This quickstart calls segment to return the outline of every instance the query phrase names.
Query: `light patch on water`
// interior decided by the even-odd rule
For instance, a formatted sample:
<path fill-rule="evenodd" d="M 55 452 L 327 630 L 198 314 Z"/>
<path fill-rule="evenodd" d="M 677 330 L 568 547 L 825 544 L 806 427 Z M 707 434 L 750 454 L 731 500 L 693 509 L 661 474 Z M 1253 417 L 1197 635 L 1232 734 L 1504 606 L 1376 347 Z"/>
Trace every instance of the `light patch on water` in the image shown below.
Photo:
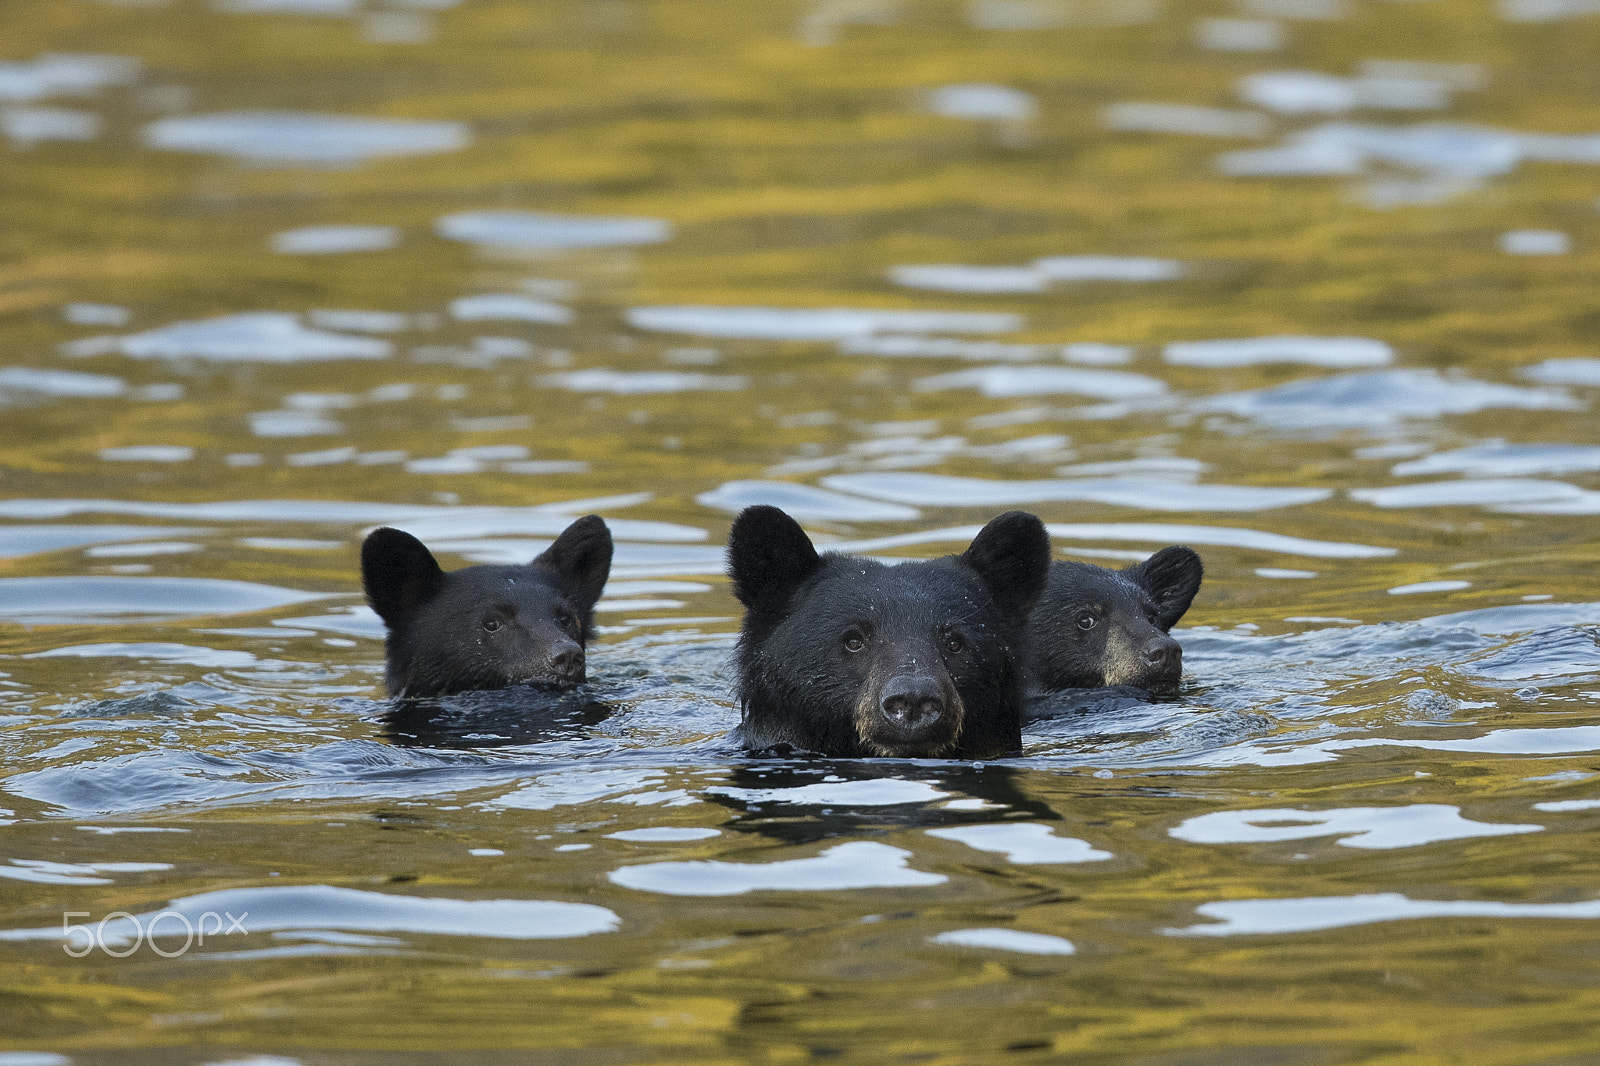
<path fill-rule="evenodd" d="M 1132 101 L 1110 105 L 1102 113 L 1102 123 L 1107 128 L 1121 131 L 1175 134 L 1221 138 L 1256 138 L 1268 135 L 1272 127 L 1271 119 L 1259 112 L 1227 109 L 1192 104 Z"/>
<path fill-rule="evenodd" d="M 1025 325 L 1023 316 L 1009 313 L 831 308 L 791 308 L 683 305 L 628 308 L 624 315 L 633 328 L 649 331 L 744 339 L 840 342 L 879 333 L 1000 333 L 1017 331 Z"/>
<path fill-rule="evenodd" d="M 954 264 L 896 266 L 889 271 L 889 279 L 902 287 L 981 294 L 1032 293 L 1043 292 L 1049 281 L 1042 273 L 1031 267 L 1003 266 L 977 266 Z"/>
<path fill-rule="evenodd" d="M 1173 343 L 1166 346 L 1163 353 L 1164 361 L 1174 365 L 1214 368 L 1249 366 L 1273 363 L 1294 363 L 1340 369 L 1388 365 L 1394 360 L 1393 348 L 1381 341 L 1356 337 L 1278 336 L 1231 340 L 1217 340 Z"/>
<path fill-rule="evenodd" d="M 0 1052 L 0 1066 L 72 1066 L 72 1059 L 62 1054 L 46 1052 L 16 1051 Z"/>
<path fill-rule="evenodd" d="M 312 325 L 329 330 L 365 333 L 379 333 L 398 332 L 412 327 L 414 320 L 410 314 L 391 312 L 356 310 L 313 310 L 306 315 Z M 368 396 L 373 402 L 382 402 L 387 399 L 401 399 L 410 397 L 389 397 L 378 390 L 395 389 L 394 385 L 380 387 Z"/>
<path fill-rule="evenodd" d="M 396 524 L 426 542 L 504 536 L 558 536 L 573 520 L 572 514 L 547 507 L 464 507 L 460 508 L 432 508 L 403 517 L 373 519 L 370 525 Z M 673 543 L 693 543 L 707 540 L 709 535 L 705 529 L 670 522 L 608 518 L 607 524 L 615 539 Z M 596 505 L 581 510 L 605 511 L 604 501 L 586 501 Z M 531 543 L 527 548 L 535 554 L 544 548 Z"/>
<path fill-rule="evenodd" d="M 1314 21 L 1337 21 L 1348 17 L 1351 10 L 1347 0 L 1240 0 L 1239 6 L 1245 12 L 1262 17 Z"/>
<path fill-rule="evenodd" d="M 354 15 L 360 5 L 360 0 L 213 0 L 213 5 L 220 11 L 239 14 L 283 14 L 334 17 Z"/>
<path fill-rule="evenodd" d="M 637 795 L 663 782 L 665 778 L 661 771 L 648 769 L 610 768 L 563 771 L 541 775 L 500 797 L 484 802 L 481 806 L 493 809 L 545 810 Z"/>
<path fill-rule="evenodd" d="M 1313 579 L 1319 575 L 1316 571 L 1265 567 L 1253 569 L 1254 575 L 1268 579 L 1291 580 Z"/>
<path fill-rule="evenodd" d="M 1341 542 L 1317 541 L 1247 528 L 1157 523 L 1090 523 L 1072 524 L 1050 523 L 1045 528 L 1052 538 L 1068 540 L 1092 540 L 1129 541 L 1162 544 L 1216 545 L 1322 558 L 1380 558 L 1395 555 L 1398 549 Z M 938 529 L 830 545 L 831 549 L 863 554 L 931 543 L 971 541 L 983 527 L 971 525 Z"/>
<path fill-rule="evenodd" d="M 956 841 L 976 850 L 1004 855 L 1008 862 L 1020 865 L 1067 864 L 1105 861 L 1115 857 L 1112 853 L 1097 849 L 1085 840 L 1056 836 L 1051 826 L 1034 823 L 999 823 L 928 829 L 927 836 Z"/>
<path fill-rule="evenodd" d="M 276 233 L 270 238 L 269 246 L 274 253 L 301 255 L 326 255 L 389 250 L 399 245 L 402 233 L 397 227 L 372 225 L 328 225 L 297 228 Z"/>
<path fill-rule="evenodd" d="M 1077 949 L 1070 941 L 1057 936 L 996 927 L 954 930 L 938 934 L 931 938 L 931 942 L 942 945 L 980 949 L 991 949 L 1037 955 L 1074 955 Z"/>
<path fill-rule="evenodd" d="M 843 354 L 901 358 L 942 358 L 986 362 L 1030 362 L 1048 358 L 1064 352 L 1063 346 L 1011 343 L 995 341 L 979 341 L 957 338 L 894 334 L 855 337 L 838 342 L 838 348 Z"/>
<path fill-rule="evenodd" d="M 713 490 L 698 495 L 695 500 L 703 506 L 734 513 L 756 504 L 767 504 L 781 508 L 797 519 L 833 521 L 910 521 L 921 516 L 916 508 L 822 490 L 811 486 L 783 482 L 736 480 L 725 483 Z"/>
<path fill-rule="evenodd" d="M 1185 268 L 1181 261 L 1168 259 L 1144 257 L 1090 255 L 1062 255 L 1041 258 L 1034 261 L 1033 268 L 1049 281 L 1064 282 L 1113 281 L 1126 282 L 1155 282 L 1175 280 L 1183 276 Z"/>
<path fill-rule="evenodd" d="M 1166 383 L 1156 378 L 1123 371 L 1043 366 L 991 366 L 959 371 L 918 379 L 913 382 L 913 389 L 919 393 L 975 388 L 985 396 L 998 398 L 1043 395 L 1069 394 L 1109 400 L 1143 399 L 1163 395 L 1168 389 Z"/>
<path fill-rule="evenodd" d="M 292 410 L 256 412 L 247 415 L 251 433 L 255 436 L 269 438 L 292 438 L 339 435 L 347 429 L 343 423 L 313 412 Z"/>
<path fill-rule="evenodd" d="M 779 788 L 741 788 L 717 785 L 706 788 L 705 793 L 726 796 L 749 803 L 815 806 L 865 807 L 928 803 L 951 795 L 927 782 L 896 779 L 825 781 L 797 787 Z"/>
<path fill-rule="evenodd" d="M 198 502 L 57 498 L 0 498 L 0 517 L 16 519 L 53 519 L 86 514 L 121 515 L 185 521 L 271 523 L 285 522 L 363 527 L 402 525 L 424 539 L 434 535 L 481 536 L 492 532 L 558 534 L 578 514 L 624 508 L 648 501 L 649 493 L 575 499 L 527 507 L 474 506 L 378 503 L 359 501 L 275 499 Z M 707 539 L 706 530 L 671 523 L 612 519 L 609 524 L 613 530 L 623 529 L 627 538 L 649 540 L 699 541 Z M 144 527 L 106 527 L 114 529 L 136 529 Z"/>
<path fill-rule="evenodd" d="M 734 896 L 756 891 L 837 891 L 870 888 L 905 888 L 934 886 L 949 881 L 945 875 L 914 870 L 907 865 L 911 852 L 873 841 L 852 841 L 834 846 L 811 858 L 760 863 L 736 863 L 721 861 L 666 862 L 623 867 L 609 874 L 607 879 L 623 887 L 676 896 Z"/>
<path fill-rule="evenodd" d="M 171 864 L 161 863 L 118 862 L 75 864 L 36 860 L 12 859 L 9 866 L 0 865 L 0 879 L 55 885 L 102 885 L 115 883 L 115 879 L 104 874 L 166 871 L 174 868 Z"/>
<path fill-rule="evenodd" d="M 1600 809 L 1600 799 L 1549 801 L 1534 804 L 1533 808 L 1538 811 L 1555 813 L 1579 811 Z"/>
<path fill-rule="evenodd" d="M 1501 18 L 1509 22 L 1526 23 L 1539 23 L 1552 22 L 1592 15 L 1600 12 L 1600 0 L 1499 0 L 1497 7 Z"/>
<path fill-rule="evenodd" d="M 149 834 L 187 834 L 193 831 L 189 829 L 169 827 L 79 825 L 75 827 L 80 831 L 88 832 L 98 835 Z"/>
<path fill-rule="evenodd" d="M 0 108 L 0 130 L 17 146 L 25 148 L 44 142 L 83 142 L 93 140 L 101 133 L 102 124 L 98 115 L 80 110 L 56 108 L 27 107 L 23 108 Z"/>
<path fill-rule="evenodd" d="M 69 657 L 74 658 L 126 658 L 144 661 L 189 665 L 212 669 L 238 669 L 276 665 L 259 659 L 249 652 L 222 650 L 170 642 L 147 643 L 107 643 L 72 645 L 29 654 L 22 657 L 29 659 Z"/>
<path fill-rule="evenodd" d="M 471 133 L 465 123 L 280 111 L 238 111 L 209 114 L 173 116 L 147 125 L 143 139 L 149 147 L 174 151 L 226 155 L 256 166 L 317 165 L 343 168 L 381 158 L 459 151 L 471 144 Z"/>
<path fill-rule="evenodd" d="M 97 54 L 45 53 L 32 60 L 0 61 L 0 101 L 29 102 L 56 96 L 84 97 L 92 95 L 107 87 L 129 84 L 139 78 L 141 61 L 131 57 Z"/>
<path fill-rule="evenodd" d="M 566 325 L 571 323 L 575 316 L 571 309 L 562 305 L 518 294 L 482 294 L 455 299 L 449 307 L 452 317 L 459 321 L 515 321 L 539 324 Z"/>
<path fill-rule="evenodd" d="M 218 579 L 158 577 L 73 576 L 69 577 L 29 577 L 0 579 L 0 618 L 26 624 L 83 624 L 126 620 L 131 617 L 153 618 L 248 613 L 331 597 L 330 593 L 307 592 L 256 583 Z"/>
<path fill-rule="evenodd" d="M 1426 420 L 1493 409 L 1578 410 L 1585 406 L 1560 390 L 1534 389 L 1484 382 L 1457 374 L 1446 376 L 1432 369 L 1397 369 L 1294 381 L 1271 388 L 1220 395 L 1199 400 L 1190 408 L 1201 413 L 1221 413 L 1254 420 L 1279 430 L 1327 430 L 1351 428 L 1385 428 L 1406 420 Z"/>
<path fill-rule="evenodd" d="M 67 304 L 62 307 L 62 319 L 74 325 L 114 327 L 126 326 L 132 317 L 131 311 L 126 307 L 110 304 L 81 302 Z"/>
<path fill-rule="evenodd" d="M 741 375 L 720 375 L 675 371 L 649 371 L 627 372 L 604 368 L 597 368 L 535 377 L 529 384 L 550 388 L 558 388 L 576 392 L 597 392 L 618 395 L 641 395 L 704 391 L 738 391 L 747 387 L 748 379 Z"/>
<path fill-rule="evenodd" d="M 160 910 L 95 924 L 99 942 L 117 949 L 137 943 L 139 935 L 165 938 L 183 936 L 185 923 L 173 919 L 152 923 L 157 914 L 174 913 L 196 924 L 207 914 L 240 915 L 247 934 L 281 931 L 343 931 L 465 936 L 523 940 L 577 937 L 615 931 L 622 924 L 615 912 L 592 904 L 534 900 L 471 900 L 403 895 L 323 885 L 288 885 L 224 890 L 175 899 Z M 60 926 L 0 931 L 0 941 L 64 940 Z"/>
<path fill-rule="evenodd" d="M 1263 52 L 1280 50 L 1287 42 L 1287 33 L 1282 23 L 1272 20 L 1228 18 L 1201 18 L 1193 23 L 1193 35 L 1196 45 L 1203 49 L 1228 52 Z"/>
<path fill-rule="evenodd" d="M 1581 499 L 1586 495 L 1581 489 L 1567 483 L 1534 479 L 1470 479 L 1412 484 L 1374 489 L 1350 489 L 1349 497 L 1386 509 L 1445 506 L 1468 506 L 1497 507 L 1505 505 L 1538 504 Z"/>
<path fill-rule="evenodd" d="M 1152 510 L 1179 511 L 1254 511 L 1301 505 L 1326 499 L 1333 494 L 1328 489 L 1186 484 L 1179 481 L 1131 478 L 1101 478 L 1004 481 L 915 472 L 835 474 L 822 480 L 831 489 L 899 503 L 923 506 L 1017 506 L 1049 502 L 1084 501 Z"/>
<path fill-rule="evenodd" d="M 1037 111 L 1037 100 L 1030 94 L 1008 86 L 984 83 L 967 83 L 942 86 L 925 92 L 923 100 L 924 108 L 931 113 L 949 117 L 966 119 L 1023 122 L 1033 119 Z"/>
<path fill-rule="evenodd" d="M 121 462 L 178 463 L 191 461 L 195 456 L 195 449 L 188 446 L 166 445 L 142 445 L 107 448 L 101 449 L 97 455 L 104 461 Z"/>
<path fill-rule="evenodd" d="M 203 546 L 197 543 L 178 541 L 152 541 L 135 544 L 106 545 L 88 548 L 84 554 L 90 558 L 133 558 L 187 554 L 191 554 L 202 550 Z"/>
<path fill-rule="evenodd" d="M 63 354 L 83 356 L 116 352 L 138 359 L 195 359 L 223 362 L 260 362 L 283 363 L 353 359 L 383 359 L 392 355 L 393 345 L 384 339 L 348 335 L 304 327 L 297 316 L 286 312 L 247 312 L 208 319 L 180 322 L 133 335 L 91 338 L 62 345 Z"/>
<path fill-rule="evenodd" d="M 1450 106 L 1452 87 L 1448 82 L 1412 77 L 1378 76 L 1340 77 L 1319 72 L 1290 70 L 1263 72 L 1244 76 L 1237 85 L 1238 94 L 1245 102 L 1282 114 L 1342 113 L 1358 108 L 1393 110 L 1440 110 Z"/>
<path fill-rule="evenodd" d="M 1387 590 L 1389 595 L 1406 595 L 1440 593 L 1459 591 L 1471 587 L 1472 582 L 1463 580 L 1435 580 L 1408 584 L 1392 587 Z"/>
<path fill-rule="evenodd" d="M 9 366 L 0 369 L 0 403 L 6 392 L 12 392 L 66 398 L 110 398 L 124 395 L 129 390 L 124 379 L 112 376 L 24 366 Z"/>
<path fill-rule="evenodd" d="M 719 836 L 720 830 L 707 827 L 684 827 L 657 826 L 615 832 L 607 834 L 608 838 L 637 843 L 670 843 L 709 839 Z"/>
<path fill-rule="evenodd" d="M 1542 384 L 1590 387 L 1600 387 L 1600 359 L 1592 358 L 1548 359 L 1521 371 L 1524 377 Z"/>
<path fill-rule="evenodd" d="M 1135 25 L 1156 21 L 1162 12 L 1158 0 L 969 0 L 964 9 L 967 23 L 976 29 L 1004 31 L 1025 31 L 1089 25 Z"/>
<path fill-rule="evenodd" d="M 1420 804 L 1401 807 L 1360 807 L 1313 811 L 1294 809 L 1263 809 L 1244 811 L 1220 811 L 1188 819 L 1168 832 L 1175 839 L 1204 844 L 1259 843 L 1337 836 L 1340 846 L 1362 849 L 1390 849 L 1419 846 L 1440 841 L 1542 832 L 1542 825 L 1475 822 L 1462 816 L 1456 805 Z"/>
<path fill-rule="evenodd" d="M 26 525 L 22 526 L 0 526 L 0 559 L 90 545 L 171 537 L 206 535 L 210 530 L 196 528 L 114 525 Z"/>
<path fill-rule="evenodd" d="M 1427 624 L 1440 627 L 1461 627 L 1486 635 L 1507 635 L 1555 626 L 1575 626 L 1600 624 L 1600 603 L 1522 603 L 1435 616 L 1421 620 Z"/>
<path fill-rule="evenodd" d="M 1547 230 L 1515 230 L 1501 234 L 1498 242 L 1500 250 L 1507 254 L 1526 256 L 1542 256 L 1565 255 L 1573 249 L 1571 235 L 1561 231 Z"/>
<path fill-rule="evenodd" d="M 1132 362 L 1135 353 L 1132 346 L 1093 342 L 1080 342 L 1064 345 L 1062 349 L 1062 356 L 1071 362 L 1098 366 L 1123 365 Z"/>
<path fill-rule="evenodd" d="M 568 250 L 638 246 L 665 242 L 673 236 L 674 228 L 670 222 L 654 218 L 570 215 L 520 211 L 473 211 L 447 215 L 436 221 L 435 230 L 440 237 L 473 244 L 486 249 L 508 252 L 548 252 Z"/>
<path fill-rule="evenodd" d="M 1600 918 L 1600 900 L 1543 904 L 1463 900 L 1413 900 L 1399 893 L 1379 893 L 1348 896 L 1225 901 L 1203 904 L 1196 908 L 1197 914 L 1216 922 L 1163 931 L 1168 935 L 1217 936 L 1305 933 L 1374 923 L 1432 918 L 1536 918 L 1589 920 Z"/>
<path fill-rule="evenodd" d="M 1389 472 L 1397 476 L 1409 476 L 1448 473 L 1458 473 L 1473 477 L 1499 477 L 1600 471 L 1600 446 L 1558 443 L 1508 443 L 1504 441 L 1491 441 L 1482 444 L 1431 455 L 1394 465 Z"/>
<path fill-rule="evenodd" d="M 382 640 L 386 635 L 386 628 L 381 618 L 367 606 L 352 606 L 340 612 L 321 615 L 274 619 L 271 625 L 284 629 L 283 636 L 296 635 L 291 631 L 303 629 L 315 632 L 335 632 L 375 640 Z"/>

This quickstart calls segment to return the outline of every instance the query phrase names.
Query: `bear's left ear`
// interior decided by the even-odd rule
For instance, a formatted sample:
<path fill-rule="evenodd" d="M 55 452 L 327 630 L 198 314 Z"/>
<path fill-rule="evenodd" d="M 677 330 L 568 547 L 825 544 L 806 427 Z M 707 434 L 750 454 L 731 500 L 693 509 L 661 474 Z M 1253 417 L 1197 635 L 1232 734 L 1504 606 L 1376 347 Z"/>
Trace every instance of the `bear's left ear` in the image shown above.
<path fill-rule="evenodd" d="M 795 519 L 777 507 L 769 505 L 755 505 L 746 508 L 737 516 L 730 530 L 727 553 L 728 569 L 736 596 L 747 609 L 757 610 L 763 607 L 782 605 L 820 565 L 821 559 L 809 538 Z"/>
<path fill-rule="evenodd" d="M 413 535 L 391 527 L 381 527 L 369 534 L 362 545 L 361 560 L 363 586 L 370 606 L 387 624 L 394 625 L 435 596 L 443 585 L 445 576 L 431 552 Z"/>
<path fill-rule="evenodd" d="M 1040 519 L 1031 513 L 1012 510 L 990 521 L 978 534 L 960 560 L 978 572 L 1001 607 L 1020 616 L 1029 613 L 1044 589 L 1050 564 L 1051 549 L 1048 535 Z"/>
<path fill-rule="evenodd" d="M 599 516 L 591 514 L 577 520 L 567 527 L 551 546 L 533 560 L 532 565 L 552 571 L 571 583 L 574 606 L 586 611 L 599 599 L 608 578 L 613 554 L 613 541 L 609 529 Z"/>
<path fill-rule="evenodd" d="M 1170 630 L 1189 608 L 1202 583 L 1203 567 L 1199 555 L 1187 546 L 1169 546 L 1156 553 L 1144 562 L 1126 568 L 1123 572 L 1147 590 L 1157 605 L 1157 625 L 1164 632 Z"/>

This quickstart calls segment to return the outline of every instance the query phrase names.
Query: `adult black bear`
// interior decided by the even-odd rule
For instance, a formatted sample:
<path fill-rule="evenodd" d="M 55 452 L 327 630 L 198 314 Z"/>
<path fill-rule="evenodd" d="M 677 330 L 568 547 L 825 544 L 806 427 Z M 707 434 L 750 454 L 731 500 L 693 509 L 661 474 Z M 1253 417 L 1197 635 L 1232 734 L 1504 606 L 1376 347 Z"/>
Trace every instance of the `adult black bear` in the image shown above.
<path fill-rule="evenodd" d="M 819 554 L 795 520 L 774 506 L 753 506 L 740 513 L 731 529 L 728 556 L 735 594 L 747 609 L 737 652 L 744 746 L 757 750 L 783 745 L 831 756 L 989 758 L 1021 748 L 1022 651 L 1025 619 L 1046 582 L 1050 551 L 1048 537 L 1038 517 L 1014 511 L 990 521 L 962 555 L 891 565 L 846 554 Z"/>
<path fill-rule="evenodd" d="M 585 681 L 585 645 L 591 635 L 594 608 L 609 575 L 613 546 L 609 530 L 600 517 L 590 514 L 570 524 L 549 548 L 526 565 L 477 565 L 446 573 L 418 538 L 395 528 L 378 528 L 367 537 L 362 548 L 362 576 L 368 602 L 386 624 L 386 687 L 392 696 L 422 697 L 527 684 L 571 685 Z"/>
<path fill-rule="evenodd" d="M 1118 572 L 1083 562 L 1053 561 L 1046 586 L 1029 620 L 1027 660 L 1030 689 L 1041 691 L 1129 684 L 1155 693 L 1175 691 L 1182 673 L 1182 651 L 1168 632 L 1189 607 L 1202 582 L 1203 568 L 1199 556 L 1187 546 L 1172 546 Z"/>

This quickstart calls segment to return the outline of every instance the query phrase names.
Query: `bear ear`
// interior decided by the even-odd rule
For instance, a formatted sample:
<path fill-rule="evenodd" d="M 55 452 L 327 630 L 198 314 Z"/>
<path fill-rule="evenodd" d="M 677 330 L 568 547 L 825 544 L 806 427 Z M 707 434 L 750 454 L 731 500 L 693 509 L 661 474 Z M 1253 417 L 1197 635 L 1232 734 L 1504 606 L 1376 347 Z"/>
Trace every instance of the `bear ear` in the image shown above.
<path fill-rule="evenodd" d="M 1051 550 L 1048 534 L 1039 518 L 1031 513 L 1013 510 L 991 520 L 980 532 L 960 559 L 979 573 L 1002 608 L 1024 616 L 1031 610 L 1044 589 L 1050 564 Z"/>
<path fill-rule="evenodd" d="M 394 623 L 434 597 L 442 586 L 445 575 L 428 549 L 411 534 L 389 527 L 375 529 L 365 540 L 361 552 L 362 582 L 369 604 L 386 623 Z"/>
<path fill-rule="evenodd" d="M 1157 625 L 1163 632 L 1170 630 L 1188 609 L 1202 582 L 1203 568 L 1199 555 L 1187 546 L 1169 546 L 1156 553 L 1147 560 L 1127 568 L 1124 573 L 1144 587 L 1157 604 Z"/>
<path fill-rule="evenodd" d="M 766 504 L 747 507 L 737 516 L 730 531 L 728 549 L 728 572 L 733 582 L 735 595 L 747 609 L 782 602 L 820 565 L 821 560 L 812 543 L 798 523 L 781 509 Z"/>
<path fill-rule="evenodd" d="M 566 528 L 551 546 L 533 560 L 532 564 L 554 572 L 570 582 L 575 605 L 586 611 L 599 599 L 608 578 L 613 554 L 613 541 L 609 529 L 599 516 L 590 514 L 579 519 Z"/>

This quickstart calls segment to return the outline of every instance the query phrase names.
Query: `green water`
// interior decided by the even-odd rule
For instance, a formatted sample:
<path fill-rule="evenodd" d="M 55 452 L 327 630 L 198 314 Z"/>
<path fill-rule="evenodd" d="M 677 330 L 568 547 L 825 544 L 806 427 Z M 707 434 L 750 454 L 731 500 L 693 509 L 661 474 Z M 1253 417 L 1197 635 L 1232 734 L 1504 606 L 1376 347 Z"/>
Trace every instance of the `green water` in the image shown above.
<path fill-rule="evenodd" d="M 920 0 L 283 3 L 31 1 L 0 5 L 0 1063 L 718 1062 L 1569 1065 L 1600 1062 L 1600 728 L 1599 433 L 1600 245 L 1600 15 L 1453 0 L 1156 4 L 1153 0 Z M 994 513 L 1022 505 L 1054 525 L 1059 554 L 1117 566 L 1176 541 L 1201 551 L 1207 579 L 1181 630 L 1188 676 L 1179 700 L 1084 699 L 1029 727 L 1023 756 L 994 763 L 753 763 L 720 739 L 738 721 L 727 658 L 739 618 L 718 558 L 732 510 L 776 493 L 775 482 L 832 493 L 801 519 L 817 541 L 899 556 L 956 551 Z M 589 669 L 611 711 L 509 736 L 471 721 L 413 742 L 381 721 L 382 643 L 358 606 L 357 545 L 373 524 L 415 527 L 449 564 L 530 557 L 568 519 L 598 510 L 622 544 Z M 628 238 L 493 245 L 453 230 L 484 211 L 632 219 Z M 1005 314 L 986 326 L 846 327 L 705 307 Z M 248 913 L 243 932 L 125 944 L 103 917 Z M 1165 280 L 1064 280 L 1036 261 L 1072 255 L 1159 261 Z M 1264 337 L 1347 339 L 1254 361 L 1236 346 L 1186 361 L 1172 343 Z M 295 251 L 296 230 L 366 226 L 369 250 Z M 66 921 L 102 931 L 84 957 L 51 933 Z M 897 274 L 922 265 L 1018 268 L 1008 282 L 980 272 Z M 310 136 L 326 115 L 390 123 Z M 670 329 L 648 309 L 701 308 Z M 946 529 L 920 544 L 872 540 Z"/>

